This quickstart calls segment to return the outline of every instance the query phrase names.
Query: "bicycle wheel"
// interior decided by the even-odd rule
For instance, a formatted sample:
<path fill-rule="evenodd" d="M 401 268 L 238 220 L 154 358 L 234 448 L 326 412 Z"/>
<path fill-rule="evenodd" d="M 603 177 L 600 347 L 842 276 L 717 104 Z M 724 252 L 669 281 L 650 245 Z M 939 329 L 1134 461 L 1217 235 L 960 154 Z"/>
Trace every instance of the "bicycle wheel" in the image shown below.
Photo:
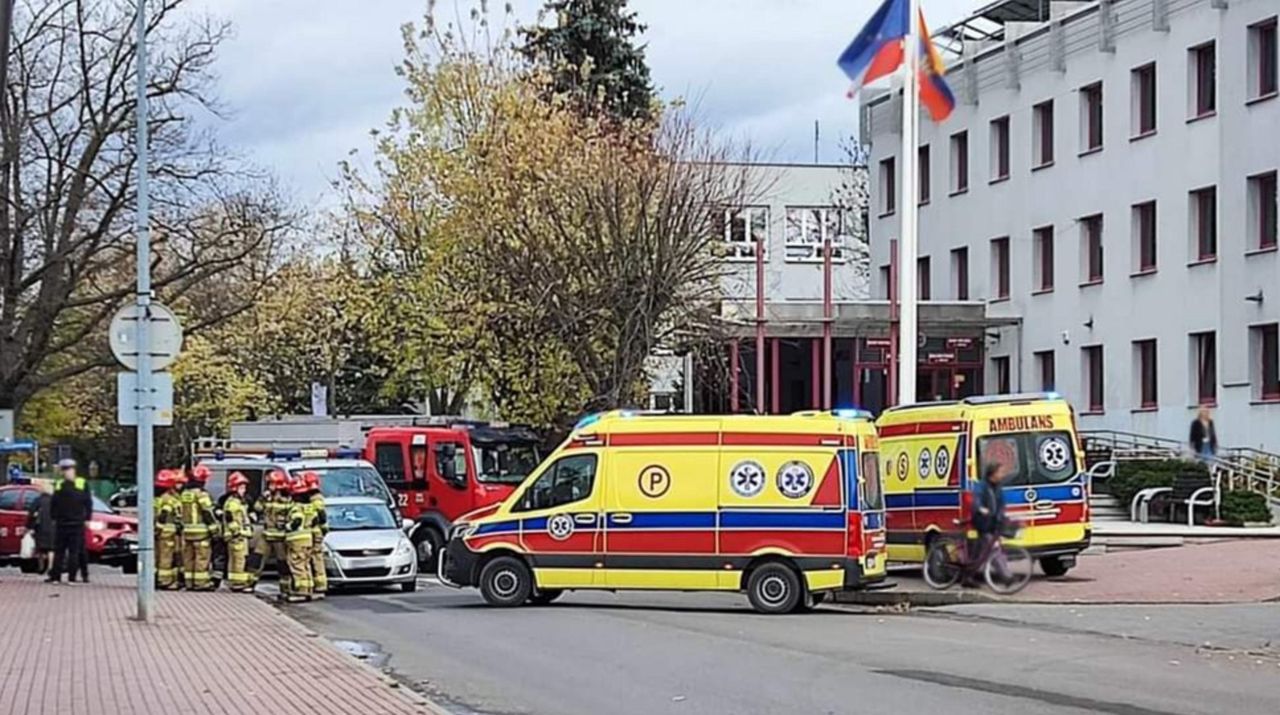
<path fill-rule="evenodd" d="M 923 578 L 930 587 L 939 590 L 944 590 L 954 585 L 958 582 L 962 574 L 963 549 L 960 543 L 954 539 L 947 537 L 942 537 L 935 540 L 929 547 L 923 566 Z"/>
<path fill-rule="evenodd" d="M 998 594 L 1011 595 L 1021 591 L 1030 581 L 1034 567 L 1034 560 L 1025 548 L 1014 546 L 1002 546 L 999 551 L 993 553 L 984 566 L 984 576 L 989 587 Z M 1003 559 L 1005 574 L 1000 574 L 999 561 Z"/>

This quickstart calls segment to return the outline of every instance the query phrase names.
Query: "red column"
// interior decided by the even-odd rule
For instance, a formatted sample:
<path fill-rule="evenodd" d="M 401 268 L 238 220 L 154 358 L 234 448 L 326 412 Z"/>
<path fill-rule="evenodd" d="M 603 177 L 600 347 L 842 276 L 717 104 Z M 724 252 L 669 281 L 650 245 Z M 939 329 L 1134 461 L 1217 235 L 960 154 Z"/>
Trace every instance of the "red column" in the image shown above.
<path fill-rule="evenodd" d="M 739 345 L 739 341 L 735 338 L 730 343 L 730 413 L 736 413 L 739 411 Z"/>
<path fill-rule="evenodd" d="M 780 390 L 781 386 L 780 377 L 780 342 L 778 338 L 772 338 L 771 341 L 771 381 L 772 391 L 771 412 L 774 414 L 780 414 Z"/>
<path fill-rule="evenodd" d="M 831 409 L 833 388 L 832 377 L 832 329 L 833 325 L 832 282 L 832 248 L 830 238 L 823 242 L 823 324 L 822 347 L 823 351 L 822 360 L 822 409 L 827 410 Z"/>
<path fill-rule="evenodd" d="M 765 389 L 765 338 L 766 328 L 765 321 L 764 252 L 765 248 L 762 237 L 756 240 L 756 327 L 755 339 L 756 361 L 756 384 L 754 408 L 755 412 L 762 414 L 766 412 Z"/>
<path fill-rule="evenodd" d="M 821 368 L 820 363 L 821 340 L 814 337 L 811 341 L 811 386 L 810 409 L 819 409 L 821 400 L 820 393 L 820 372 Z"/>
<path fill-rule="evenodd" d="M 898 336 L 898 311 L 897 284 L 898 244 L 896 240 L 890 240 L 890 264 L 888 288 L 890 323 L 889 336 L 890 344 L 885 384 L 886 384 L 885 406 L 892 406 L 896 404 L 897 394 L 896 384 L 897 380 Z"/>

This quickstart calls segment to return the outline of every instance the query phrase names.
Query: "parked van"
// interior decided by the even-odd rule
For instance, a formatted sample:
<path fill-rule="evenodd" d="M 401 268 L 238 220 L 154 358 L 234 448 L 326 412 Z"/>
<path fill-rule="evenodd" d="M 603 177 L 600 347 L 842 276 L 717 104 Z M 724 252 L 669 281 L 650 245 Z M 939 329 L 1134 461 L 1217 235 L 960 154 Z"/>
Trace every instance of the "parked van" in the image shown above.
<path fill-rule="evenodd" d="M 785 416 L 675 416 L 616 411 L 583 419 L 566 440 L 505 502 L 463 516 L 453 528 L 439 567 L 442 580 L 452 586 L 477 586 L 487 602 L 498 607 L 550 602 L 567 589 L 746 591 L 752 606 L 763 613 L 783 613 L 811 606 L 833 591 L 863 587 L 884 579 L 884 528 L 877 439 L 870 415 L 861 411 L 811 412 Z"/>
<path fill-rule="evenodd" d="M 881 442 L 882 471 L 885 483 L 889 558 L 894 561 L 923 562 L 929 541 L 938 533 L 958 531 L 957 520 L 967 522 L 970 516 L 966 493 L 988 463 L 1001 462 L 1009 469 L 1004 485 L 1007 516 L 1021 525 L 1022 533 L 1016 543 L 1027 548 L 1039 561 L 1046 574 L 1056 576 L 1067 572 L 1091 540 L 1087 482 L 1072 407 L 1054 393 L 970 397 L 956 402 L 924 403 L 887 409 L 877 421 Z"/>

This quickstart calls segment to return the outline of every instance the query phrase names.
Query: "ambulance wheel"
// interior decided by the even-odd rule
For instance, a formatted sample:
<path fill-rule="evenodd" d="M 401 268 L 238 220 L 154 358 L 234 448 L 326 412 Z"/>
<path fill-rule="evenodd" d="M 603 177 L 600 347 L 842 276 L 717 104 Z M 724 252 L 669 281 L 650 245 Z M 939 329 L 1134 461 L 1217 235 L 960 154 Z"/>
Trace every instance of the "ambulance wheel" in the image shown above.
<path fill-rule="evenodd" d="M 525 563 L 517 558 L 509 556 L 501 556 L 485 564 L 480 573 L 479 588 L 485 601 L 491 605 L 501 607 L 512 607 L 522 605 L 529 600 L 533 590 L 533 581 L 531 572 Z"/>
<path fill-rule="evenodd" d="M 1045 557 L 1039 560 L 1041 567 L 1045 574 L 1050 577 L 1059 577 L 1065 575 L 1070 568 L 1060 557 Z"/>
<path fill-rule="evenodd" d="M 770 562 L 761 565 L 753 570 L 747 584 L 748 599 L 755 610 L 765 614 L 782 614 L 794 611 L 805 602 L 806 594 L 803 585 L 796 571 L 786 565 L 776 562 Z"/>
<path fill-rule="evenodd" d="M 529 599 L 529 603 L 533 605 L 546 605 L 553 602 L 563 595 L 563 590 L 555 589 L 540 589 L 533 594 Z"/>

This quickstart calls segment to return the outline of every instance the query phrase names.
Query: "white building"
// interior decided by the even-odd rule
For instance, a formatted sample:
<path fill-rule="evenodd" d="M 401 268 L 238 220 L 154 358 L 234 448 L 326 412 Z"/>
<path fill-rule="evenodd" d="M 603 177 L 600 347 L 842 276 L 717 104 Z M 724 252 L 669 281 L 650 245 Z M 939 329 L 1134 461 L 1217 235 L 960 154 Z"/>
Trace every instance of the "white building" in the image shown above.
<path fill-rule="evenodd" d="M 1280 167 L 1280 99 L 1277 95 L 1277 0 L 1115 0 L 1089 3 L 1012 0 L 993 5 L 938 34 L 950 51 L 948 79 L 958 99 L 955 113 L 941 126 L 921 119 L 920 257 L 924 295 L 933 300 L 986 300 L 989 316 L 1016 319 L 1021 325 L 987 330 L 985 391 L 1056 389 L 1075 403 L 1083 426 L 1182 438 L 1199 404 L 1215 405 L 1221 442 L 1280 450 L 1280 255 L 1277 251 L 1277 171 Z M 864 141 L 871 143 L 873 294 L 885 297 L 891 243 L 899 228 L 895 166 L 899 165 L 901 94 L 884 93 L 863 107 Z"/>

